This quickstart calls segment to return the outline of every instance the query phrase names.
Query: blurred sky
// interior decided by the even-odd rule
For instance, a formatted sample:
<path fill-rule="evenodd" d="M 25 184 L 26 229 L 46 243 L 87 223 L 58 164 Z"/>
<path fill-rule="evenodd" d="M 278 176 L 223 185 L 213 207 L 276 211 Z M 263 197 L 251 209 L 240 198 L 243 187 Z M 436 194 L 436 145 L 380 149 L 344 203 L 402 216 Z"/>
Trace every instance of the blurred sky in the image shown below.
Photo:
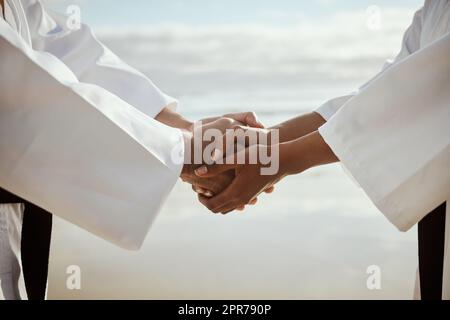
<path fill-rule="evenodd" d="M 132 0 L 128 1 L 114 0 L 47 0 L 43 2 L 50 3 L 53 7 L 63 10 L 70 4 L 78 4 L 82 9 L 83 21 L 95 26 L 126 26 L 165 24 L 214 25 L 241 24 L 250 24 L 254 23 L 271 24 L 275 26 L 285 26 L 297 24 L 301 19 L 320 19 L 326 21 L 327 16 L 339 12 L 362 10 L 363 12 L 369 5 L 376 5 L 383 9 L 391 8 L 408 9 L 421 6 L 422 0 L 398 0 L 394 1 L 384 0 L 349 0 L 345 1 L 329 0 L 312 0 L 308 1 L 288 0 L 280 0 L 276 1 L 270 0 L 191 0 L 187 1 L 173 0 Z"/>
<path fill-rule="evenodd" d="M 328 0 L 298 1 L 290 0 L 271 1 L 267 0 L 230 0 L 226 1 L 212 0 L 135 0 L 125 1 L 103 0 L 44 0 L 49 6 L 64 13 L 70 5 L 79 5 L 81 12 L 81 21 L 91 26 L 102 41 L 121 58 L 147 75 L 165 92 L 179 99 L 182 113 L 197 117 L 252 108 L 263 116 L 269 113 L 287 113 L 295 114 L 312 109 L 329 98 L 352 91 L 378 72 L 386 59 L 393 57 L 400 48 L 402 35 L 408 26 L 414 13 L 421 6 L 422 0 L 377 1 L 361 0 L 338 1 Z M 379 21 L 373 19 L 373 7 L 379 14 Z"/>

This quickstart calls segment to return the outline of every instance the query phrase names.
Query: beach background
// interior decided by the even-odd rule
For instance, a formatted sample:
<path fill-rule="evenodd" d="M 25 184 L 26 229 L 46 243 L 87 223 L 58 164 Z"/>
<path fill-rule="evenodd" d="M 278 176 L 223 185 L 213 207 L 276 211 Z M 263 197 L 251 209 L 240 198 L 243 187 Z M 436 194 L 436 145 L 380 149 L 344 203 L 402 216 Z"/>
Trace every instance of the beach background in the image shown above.
<path fill-rule="evenodd" d="M 136 253 L 122 250 L 60 219 L 55 219 L 52 245 L 48 299 L 253 299 L 408 299 L 412 297 L 417 266 L 416 228 L 404 234 L 396 230 L 338 165 L 328 165 L 282 181 L 272 195 L 262 195 L 257 205 L 245 211 L 224 216 L 211 214 L 197 202 L 189 185 L 178 183 L 154 223 L 141 250 Z M 178 1 L 148 0 L 116 1 L 110 0 L 46 1 L 46 5 L 65 13 L 73 4 L 79 7 L 82 21 L 92 26 L 95 34 L 123 59 L 146 74 L 165 92 L 179 99 L 179 112 L 192 119 L 238 111 L 255 111 L 264 123 L 269 125 L 312 110 L 328 99 L 353 91 L 379 71 L 385 60 L 394 57 L 400 47 L 402 35 L 422 1 L 417 0 L 385 1 L 350 0 L 346 1 L 320 0 L 307 1 L 207 0 Z M 81 290 L 69 290 L 66 285 L 67 269 L 71 264 L 81 267 Z M 381 272 L 381 289 L 372 291 L 367 288 L 367 267 L 377 265 Z"/>

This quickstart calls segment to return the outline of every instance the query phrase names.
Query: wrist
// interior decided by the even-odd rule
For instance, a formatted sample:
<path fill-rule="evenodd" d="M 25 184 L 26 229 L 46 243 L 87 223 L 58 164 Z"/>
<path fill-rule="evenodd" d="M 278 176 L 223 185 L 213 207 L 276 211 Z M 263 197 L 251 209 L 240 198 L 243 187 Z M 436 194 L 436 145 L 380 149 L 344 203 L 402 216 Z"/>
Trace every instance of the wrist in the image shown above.
<path fill-rule="evenodd" d="M 162 109 L 162 110 L 154 119 L 171 127 L 172 127 L 184 130 L 191 131 L 192 131 L 193 125 L 194 123 L 185 118 L 181 115 L 168 107 L 166 107 Z"/>
<path fill-rule="evenodd" d="M 323 139 L 318 131 L 316 131 L 298 139 L 283 143 L 280 149 L 280 163 L 283 162 L 283 167 L 287 174 L 298 174 L 310 168 L 321 165 L 332 163 L 339 161 L 331 149 Z"/>
<path fill-rule="evenodd" d="M 279 143 L 279 150 L 280 172 L 281 176 L 287 176 L 295 174 L 298 172 L 298 168 L 297 157 L 293 149 L 296 147 L 294 141 L 290 141 L 286 142 Z"/>
<path fill-rule="evenodd" d="M 188 120 L 184 118 L 180 121 L 180 129 L 187 131 L 192 133 L 193 132 L 194 124 L 195 122 Z"/>
<path fill-rule="evenodd" d="M 281 143 L 280 146 L 280 169 L 284 175 L 292 175 L 300 173 L 308 169 L 312 166 L 311 155 L 308 151 L 305 139 L 303 137 L 301 138 Z"/>
<path fill-rule="evenodd" d="M 315 131 L 327 121 L 319 114 L 315 112 L 311 112 L 299 116 L 278 124 L 269 128 L 270 129 L 277 129 L 279 132 L 279 138 L 281 142 L 286 142 L 297 139 L 301 137 L 311 133 Z"/>
<path fill-rule="evenodd" d="M 184 129 L 180 129 L 182 133 L 183 138 L 184 150 L 184 164 L 182 170 L 182 175 L 187 174 L 189 174 L 193 172 L 192 159 L 192 150 L 193 138 L 193 134 L 191 131 Z"/>
<path fill-rule="evenodd" d="M 184 132 L 191 133 L 193 132 L 194 122 L 190 121 L 186 119 L 180 115 L 179 115 L 176 117 L 177 118 L 172 120 L 171 126 L 175 127 L 183 131 Z"/>

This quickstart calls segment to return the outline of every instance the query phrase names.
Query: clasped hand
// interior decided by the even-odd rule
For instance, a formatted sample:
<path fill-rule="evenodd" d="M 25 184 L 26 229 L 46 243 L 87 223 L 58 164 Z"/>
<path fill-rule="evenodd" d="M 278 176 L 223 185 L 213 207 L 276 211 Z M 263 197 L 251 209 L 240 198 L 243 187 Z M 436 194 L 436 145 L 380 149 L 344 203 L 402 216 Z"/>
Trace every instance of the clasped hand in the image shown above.
<path fill-rule="evenodd" d="M 191 184 L 193 189 L 198 195 L 199 201 L 214 213 L 227 213 L 234 210 L 243 210 L 246 205 L 254 205 L 257 201 L 257 196 L 262 192 L 271 193 L 274 188 L 274 184 L 281 178 L 278 174 L 278 167 L 273 168 L 272 172 L 264 174 L 264 168 L 268 168 L 268 162 L 278 162 L 278 153 L 274 147 L 272 131 L 265 129 L 253 112 L 232 114 L 216 118 L 204 119 L 192 127 L 186 145 L 192 146 L 187 154 L 181 176 L 182 180 Z M 246 188 L 251 180 L 252 188 Z"/>

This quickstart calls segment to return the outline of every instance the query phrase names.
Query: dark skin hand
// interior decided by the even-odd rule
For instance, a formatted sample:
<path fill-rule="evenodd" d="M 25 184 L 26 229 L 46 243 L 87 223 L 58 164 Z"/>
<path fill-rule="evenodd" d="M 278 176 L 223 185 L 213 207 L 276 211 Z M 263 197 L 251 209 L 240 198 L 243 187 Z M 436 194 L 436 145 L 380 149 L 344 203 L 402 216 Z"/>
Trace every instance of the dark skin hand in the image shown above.
<path fill-rule="evenodd" d="M 291 141 L 306 135 L 315 131 L 324 124 L 326 123 L 325 119 L 322 116 L 315 112 L 311 112 L 306 114 L 301 115 L 286 121 L 272 127 L 269 129 L 278 129 L 280 142 L 284 142 Z"/>
<path fill-rule="evenodd" d="M 279 141 L 284 142 L 291 141 L 315 131 L 326 122 L 322 116 L 314 112 L 313 112 L 298 116 L 289 120 L 269 128 L 268 130 L 278 130 L 279 134 Z M 256 122 L 256 115 L 253 113 L 243 113 L 238 120 L 244 124 L 243 126 L 237 126 L 233 129 L 240 129 L 244 131 L 265 128 L 262 124 Z M 211 193 L 208 189 L 208 179 L 193 182 L 193 189 L 199 194 L 199 198 L 202 203 L 205 202 L 205 198 L 211 197 Z M 228 177 L 220 177 L 226 180 L 232 179 L 236 174 L 235 170 L 230 170 L 223 173 L 228 173 Z M 264 191 L 271 194 L 274 190 L 274 184 L 268 186 Z M 256 197 L 249 200 L 248 204 L 254 204 L 258 201 Z M 214 194 L 218 194 L 217 190 L 223 191 L 219 188 L 213 188 Z M 242 210 L 246 207 L 243 204 L 235 209 Z M 245 126 L 245 124 L 250 122 L 253 125 Z M 192 175 L 189 176 L 192 182 L 193 180 Z M 210 182 L 214 179 L 209 178 Z M 227 140 L 225 136 L 223 140 Z M 228 184 L 223 184 L 222 187 L 226 185 Z"/>
<path fill-rule="evenodd" d="M 212 178 L 202 178 L 197 176 L 194 171 L 194 167 L 189 167 L 180 176 L 183 181 L 188 183 L 192 185 L 192 189 L 196 192 L 206 197 L 212 197 L 212 196 L 220 193 L 231 183 L 235 176 L 233 171 L 228 171 L 216 176 Z"/>
<path fill-rule="evenodd" d="M 278 130 L 280 143 L 292 141 L 309 134 L 315 131 L 326 122 L 322 116 L 314 112 L 313 112 L 298 116 L 289 120 L 274 126 L 268 129 L 269 131 L 274 130 Z M 225 170 L 224 173 L 229 173 L 229 177 L 237 176 L 244 168 L 237 168 L 222 166 L 220 171 Z M 199 192 L 199 189 L 193 188 L 199 195 L 199 200 L 204 204 L 209 203 L 207 198 L 210 198 L 210 195 L 205 196 L 205 192 Z M 266 185 L 264 191 L 267 193 L 272 193 L 274 189 L 274 183 L 283 177 L 279 177 L 279 179 L 275 179 Z M 254 204 L 258 201 L 256 197 L 247 196 L 248 200 L 248 204 Z M 251 128 L 243 126 L 237 126 L 236 128 L 246 131 L 251 130 L 258 130 L 258 128 Z M 249 181 L 254 181 L 251 179 L 259 179 L 260 175 L 258 174 L 253 177 L 250 177 L 250 170 L 247 173 Z M 236 206 L 236 210 L 243 210 L 245 205 Z M 245 197 L 245 191 L 240 196 Z M 209 176 L 213 175 L 210 171 Z M 223 140 L 227 140 L 225 136 Z M 245 202 L 243 198 L 241 202 Z"/>
<path fill-rule="evenodd" d="M 287 176 L 300 173 L 312 167 L 339 161 L 317 130 L 300 138 L 286 142 L 279 144 L 279 169 L 277 173 L 272 175 L 262 175 L 260 170 L 263 166 L 260 164 L 243 164 L 215 164 L 201 167 L 196 170 L 197 175 L 201 177 L 213 177 L 229 170 L 234 170 L 236 176 L 232 183 L 223 191 L 210 199 L 201 195 L 199 197 L 200 202 L 213 212 L 225 214 L 252 201 L 265 189 L 272 186 Z M 249 152 L 254 152 L 258 148 L 270 148 L 270 146 L 254 145 L 243 151 L 248 155 Z"/>

